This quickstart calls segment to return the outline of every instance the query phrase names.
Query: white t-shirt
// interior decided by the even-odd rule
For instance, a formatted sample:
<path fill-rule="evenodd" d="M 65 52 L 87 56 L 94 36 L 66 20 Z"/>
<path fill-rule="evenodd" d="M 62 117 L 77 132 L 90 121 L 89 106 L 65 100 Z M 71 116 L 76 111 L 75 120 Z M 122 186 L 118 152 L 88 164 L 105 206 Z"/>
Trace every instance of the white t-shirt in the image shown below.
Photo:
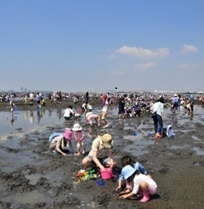
<path fill-rule="evenodd" d="M 32 93 L 30 93 L 29 97 L 31 98 L 29 99 L 34 99 L 34 94 Z"/>
<path fill-rule="evenodd" d="M 148 183 L 149 187 L 157 187 L 157 185 L 155 181 L 151 178 L 146 175 L 142 174 L 138 174 L 140 175 L 135 175 L 133 182 L 133 188 L 132 192 L 135 194 L 136 194 L 138 193 L 141 182 L 145 182 Z"/>
<path fill-rule="evenodd" d="M 152 112 L 158 112 L 156 113 L 162 116 L 162 113 L 164 109 L 164 104 L 160 102 L 157 102 L 154 104 L 153 105 L 151 108 Z"/>
<path fill-rule="evenodd" d="M 71 112 L 73 116 L 74 114 L 74 113 L 72 109 L 70 108 L 66 108 L 68 109 L 65 109 L 64 113 L 64 117 L 71 117 Z"/>

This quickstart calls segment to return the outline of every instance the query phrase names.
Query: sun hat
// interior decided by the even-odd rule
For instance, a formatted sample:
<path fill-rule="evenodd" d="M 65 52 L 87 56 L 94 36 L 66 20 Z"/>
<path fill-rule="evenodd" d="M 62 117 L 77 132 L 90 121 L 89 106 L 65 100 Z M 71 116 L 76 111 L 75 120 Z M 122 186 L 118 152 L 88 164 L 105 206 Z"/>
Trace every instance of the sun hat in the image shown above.
<path fill-rule="evenodd" d="M 174 97 L 177 97 L 177 94 L 174 94 Z"/>
<path fill-rule="evenodd" d="M 112 147 L 112 143 L 113 139 L 112 141 L 112 135 L 107 133 L 103 135 L 102 138 L 102 142 L 105 148 L 111 148 Z"/>
<path fill-rule="evenodd" d="M 136 169 L 129 165 L 126 165 L 122 170 L 121 174 L 124 176 L 124 179 L 127 179 L 134 174 L 132 173 L 135 173 Z"/>
<path fill-rule="evenodd" d="M 82 126 L 81 128 L 80 124 L 76 123 L 76 125 L 75 123 L 72 129 L 74 131 L 81 131 L 82 130 Z"/>
<path fill-rule="evenodd" d="M 65 130 L 64 134 L 63 132 L 63 137 L 68 140 L 71 140 L 72 134 L 71 130 Z"/>

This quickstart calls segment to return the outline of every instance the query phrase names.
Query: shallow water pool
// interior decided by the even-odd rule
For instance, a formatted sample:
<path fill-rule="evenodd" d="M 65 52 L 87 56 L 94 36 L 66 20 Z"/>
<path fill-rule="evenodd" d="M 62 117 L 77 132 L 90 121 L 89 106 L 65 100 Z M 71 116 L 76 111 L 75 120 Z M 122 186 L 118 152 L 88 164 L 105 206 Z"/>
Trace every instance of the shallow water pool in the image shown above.
<path fill-rule="evenodd" d="M 51 124 L 59 124 L 64 122 L 64 117 L 63 119 L 62 111 L 56 110 L 49 111 L 47 110 L 41 110 L 37 111 L 19 111 L 15 112 L 12 114 L 9 112 L 0 112 L 0 136 L 2 136 L 6 135 L 10 133 L 14 133 L 20 130 L 21 130 L 25 133 L 36 129 L 41 129 L 45 126 Z"/>

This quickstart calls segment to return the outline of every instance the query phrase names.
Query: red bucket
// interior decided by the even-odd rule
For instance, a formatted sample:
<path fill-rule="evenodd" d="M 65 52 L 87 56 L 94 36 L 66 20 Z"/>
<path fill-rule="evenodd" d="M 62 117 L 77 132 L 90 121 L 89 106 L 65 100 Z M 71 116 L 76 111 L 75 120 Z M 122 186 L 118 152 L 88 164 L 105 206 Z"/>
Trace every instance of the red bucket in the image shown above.
<path fill-rule="evenodd" d="M 101 175 L 102 179 L 107 180 L 107 179 L 111 179 L 112 177 L 112 169 L 108 168 L 107 168 L 103 171 L 101 171 Z"/>

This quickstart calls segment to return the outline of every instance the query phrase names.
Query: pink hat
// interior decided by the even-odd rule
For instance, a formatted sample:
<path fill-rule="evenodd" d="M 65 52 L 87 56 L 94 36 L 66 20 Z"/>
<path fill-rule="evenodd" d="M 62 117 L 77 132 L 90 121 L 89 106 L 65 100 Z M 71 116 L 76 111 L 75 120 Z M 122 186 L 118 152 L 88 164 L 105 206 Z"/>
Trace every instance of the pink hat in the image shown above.
<path fill-rule="evenodd" d="M 71 130 L 67 130 L 63 133 L 63 137 L 68 140 L 71 140 L 72 135 L 72 131 Z"/>

